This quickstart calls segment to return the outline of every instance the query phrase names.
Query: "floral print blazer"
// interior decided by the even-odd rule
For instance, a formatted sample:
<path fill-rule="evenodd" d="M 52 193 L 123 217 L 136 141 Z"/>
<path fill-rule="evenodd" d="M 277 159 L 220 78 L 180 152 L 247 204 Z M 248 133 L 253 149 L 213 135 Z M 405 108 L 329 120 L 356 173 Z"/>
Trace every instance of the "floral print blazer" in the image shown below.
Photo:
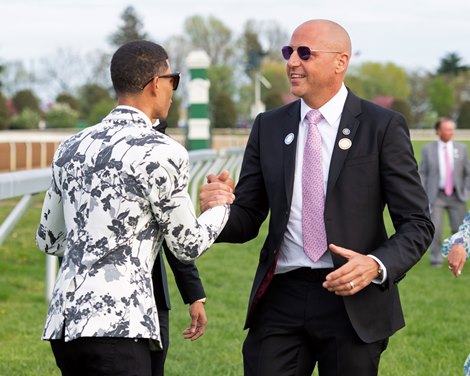
<path fill-rule="evenodd" d="M 441 252 L 444 256 L 448 255 L 451 249 L 454 244 L 462 244 L 466 250 L 467 258 L 470 256 L 470 212 L 468 212 L 465 217 L 457 232 L 448 238 L 444 240 L 441 250 Z"/>
<path fill-rule="evenodd" d="M 174 140 L 152 128 L 152 123 L 144 113 L 132 107 L 118 106 L 99 124 L 86 129 L 64 141 L 57 150 L 52 165 L 52 183 L 45 197 L 40 223 L 36 236 L 37 246 L 46 253 L 63 257 L 55 285 L 42 338 L 71 340 L 81 337 L 115 337 L 148 338 L 160 342 L 159 324 L 150 271 L 164 238 L 177 258 L 183 261 L 194 260 L 210 247 L 224 226 L 229 214 L 229 205 L 215 207 L 197 217 L 188 192 L 189 157 L 186 149 Z"/>

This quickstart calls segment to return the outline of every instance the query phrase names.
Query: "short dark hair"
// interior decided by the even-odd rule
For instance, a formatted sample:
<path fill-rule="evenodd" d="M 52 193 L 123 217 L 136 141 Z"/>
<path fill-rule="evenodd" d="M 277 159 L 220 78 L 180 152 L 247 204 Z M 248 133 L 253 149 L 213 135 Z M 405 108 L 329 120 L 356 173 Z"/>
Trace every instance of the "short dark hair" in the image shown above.
<path fill-rule="evenodd" d="M 447 121 L 451 121 L 453 120 L 448 117 L 442 117 L 438 119 L 434 125 L 434 128 L 436 131 L 439 130 L 440 127 L 442 123 Z"/>
<path fill-rule="evenodd" d="M 143 90 L 143 85 L 154 76 L 163 73 L 168 67 L 167 61 L 168 55 L 163 47 L 155 43 L 144 40 L 135 40 L 127 43 L 121 46 L 114 54 L 111 60 L 111 77 L 114 89 L 118 95 L 131 94 L 135 94 Z"/>

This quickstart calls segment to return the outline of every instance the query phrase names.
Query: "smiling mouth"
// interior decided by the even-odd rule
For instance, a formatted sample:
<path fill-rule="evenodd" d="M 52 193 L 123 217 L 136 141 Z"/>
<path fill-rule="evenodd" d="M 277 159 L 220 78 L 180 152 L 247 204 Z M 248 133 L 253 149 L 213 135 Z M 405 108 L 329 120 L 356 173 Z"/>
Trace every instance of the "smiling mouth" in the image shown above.
<path fill-rule="evenodd" d="M 291 73 L 290 75 L 290 79 L 292 80 L 301 79 L 307 77 L 303 74 L 295 73 Z"/>

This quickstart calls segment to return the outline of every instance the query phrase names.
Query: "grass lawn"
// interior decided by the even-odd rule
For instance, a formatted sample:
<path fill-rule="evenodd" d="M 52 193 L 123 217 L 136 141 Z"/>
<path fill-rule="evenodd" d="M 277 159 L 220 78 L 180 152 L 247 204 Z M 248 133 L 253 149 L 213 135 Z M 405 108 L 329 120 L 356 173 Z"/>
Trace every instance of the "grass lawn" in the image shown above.
<path fill-rule="evenodd" d="M 206 308 L 208 319 L 206 334 L 194 343 L 183 339 L 181 333 L 189 324 L 188 306 L 183 306 L 170 271 L 169 276 L 173 307 L 170 320 L 171 342 L 166 369 L 169 376 L 189 376 L 196 375 L 213 376 L 242 375 L 241 347 L 245 336 L 243 328 L 248 297 L 258 258 L 258 253 L 266 233 L 266 225 L 256 240 L 242 245 L 218 244 L 213 247 L 197 262 L 208 297 Z M 470 286 L 470 265 L 458 280 L 453 278 L 447 268 L 433 269 L 429 267 L 429 258 L 427 254 L 399 285 L 407 326 L 392 337 L 388 348 L 383 354 L 380 369 L 380 376 L 458 376 L 463 374 L 463 363 L 470 350 L 470 326 L 467 320 L 467 313 L 470 306 L 467 291 Z M 47 309 L 45 298 L 45 257 L 34 245 L 34 235 L 39 217 L 41 203 L 39 199 L 0 248 L 0 376 L 33 375 L 59 375 L 48 343 L 40 340 Z M 4 201 L 0 203 L 0 224 L 10 211 L 15 202 Z M 422 143 L 415 143 L 416 154 L 419 159 Z"/>

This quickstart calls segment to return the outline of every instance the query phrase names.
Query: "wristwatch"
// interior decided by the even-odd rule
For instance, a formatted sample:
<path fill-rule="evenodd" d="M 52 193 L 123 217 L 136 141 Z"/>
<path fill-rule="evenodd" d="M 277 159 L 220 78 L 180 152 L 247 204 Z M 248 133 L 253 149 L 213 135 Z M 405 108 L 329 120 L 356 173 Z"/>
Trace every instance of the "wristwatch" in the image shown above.
<path fill-rule="evenodd" d="M 206 297 L 199 299 L 194 302 L 199 302 L 205 304 L 206 302 Z"/>
<path fill-rule="evenodd" d="M 377 275 L 375 279 L 382 281 L 383 277 L 383 268 L 379 265 L 377 272 Z"/>

